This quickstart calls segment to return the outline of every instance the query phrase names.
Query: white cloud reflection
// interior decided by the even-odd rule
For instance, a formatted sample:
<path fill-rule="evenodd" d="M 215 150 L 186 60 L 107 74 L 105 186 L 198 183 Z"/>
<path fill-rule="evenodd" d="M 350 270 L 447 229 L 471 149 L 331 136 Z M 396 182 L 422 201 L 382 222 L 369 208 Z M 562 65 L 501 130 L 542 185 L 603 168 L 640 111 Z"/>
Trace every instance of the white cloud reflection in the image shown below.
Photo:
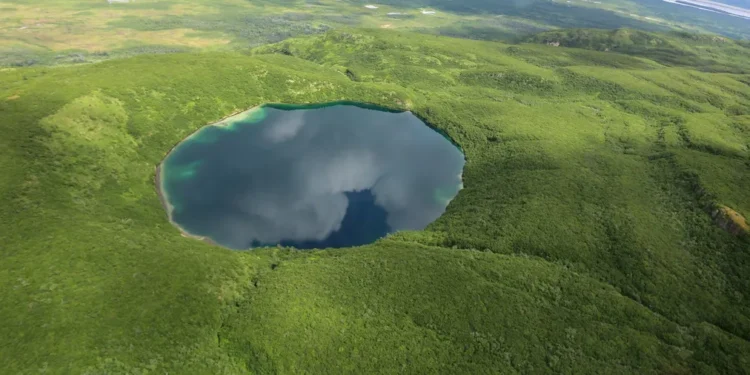
<path fill-rule="evenodd" d="M 261 123 L 242 127 L 211 144 L 193 143 L 168 159 L 167 168 L 205 159 L 194 178 L 175 184 L 168 192 L 171 200 L 177 201 L 185 209 L 175 213 L 174 220 L 192 233 L 209 237 L 230 248 L 247 248 L 253 241 L 270 244 L 282 241 L 321 241 L 340 228 L 349 204 L 346 192 L 370 190 L 374 196 L 376 204 L 385 209 L 391 230 L 422 229 L 445 210 L 445 202 L 434 199 L 434 189 L 459 185 L 463 159 L 459 151 L 439 134 L 428 128 L 409 112 L 396 114 L 362 109 L 351 106 L 335 106 L 321 109 L 286 111 L 267 108 L 268 117 Z"/>

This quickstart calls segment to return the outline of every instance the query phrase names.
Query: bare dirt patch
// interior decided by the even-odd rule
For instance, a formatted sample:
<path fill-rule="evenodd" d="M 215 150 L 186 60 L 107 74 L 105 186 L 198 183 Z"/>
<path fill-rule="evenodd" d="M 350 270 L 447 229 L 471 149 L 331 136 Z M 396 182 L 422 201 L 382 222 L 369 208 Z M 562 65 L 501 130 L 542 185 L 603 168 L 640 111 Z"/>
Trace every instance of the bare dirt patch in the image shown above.
<path fill-rule="evenodd" d="M 734 235 L 738 236 L 750 234 L 750 225 L 743 216 L 729 207 L 721 205 L 712 214 L 713 217 L 717 224 L 724 229 Z"/>

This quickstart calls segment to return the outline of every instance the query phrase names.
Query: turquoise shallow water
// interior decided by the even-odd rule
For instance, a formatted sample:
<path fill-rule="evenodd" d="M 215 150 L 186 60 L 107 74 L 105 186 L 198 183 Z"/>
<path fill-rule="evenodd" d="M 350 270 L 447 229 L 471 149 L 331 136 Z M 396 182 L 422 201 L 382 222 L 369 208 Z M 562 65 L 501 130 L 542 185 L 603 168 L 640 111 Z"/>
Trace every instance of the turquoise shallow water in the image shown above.
<path fill-rule="evenodd" d="M 463 153 L 448 140 L 409 112 L 395 112 L 353 103 L 332 103 L 311 106 L 265 105 L 239 114 L 214 125 L 202 128 L 173 149 L 161 165 L 161 188 L 173 222 L 189 234 L 206 238 L 234 250 L 273 245 L 293 246 L 301 249 L 356 246 L 372 242 L 396 230 L 421 230 L 441 215 L 449 202 L 461 188 L 461 173 L 464 163 Z"/>

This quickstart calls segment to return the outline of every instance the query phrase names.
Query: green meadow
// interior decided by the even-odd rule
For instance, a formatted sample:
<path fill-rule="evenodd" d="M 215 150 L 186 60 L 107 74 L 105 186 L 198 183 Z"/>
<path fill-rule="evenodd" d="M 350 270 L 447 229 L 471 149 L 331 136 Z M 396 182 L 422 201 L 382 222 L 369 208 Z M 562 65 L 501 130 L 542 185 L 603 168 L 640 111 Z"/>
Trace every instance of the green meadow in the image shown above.
<path fill-rule="evenodd" d="M 350 27 L 392 29 L 471 39 L 512 42 L 523 40 L 539 32 L 572 28 L 635 29 L 656 32 L 711 33 L 731 38 L 748 40 L 750 33 L 746 20 L 659 1 L 643 0 L 600 1 L 582 0 L 522 0 L 506 1 L 484 0 L 386 0 L 373 2 L 362 0 L 196 0 L 189 1 L 165 0 L 82 0 L 0 0 L 0 66 L 20 67 L 82 64 L 146 54 L 160 54 L 186 52 L 239 51 L 300 36 L 321 34 L 329 30 Z M 377 4 L 375 9 L 364 8 L 370 3 Z"/>
<path fill-rule="evenodd" d="M 389 30 L 342 28 L 260 46 L 251 50 L 149 54 L 91 64 L 0 68 L 0 323 L 0 366 L 6 374 L 349 374 L 381 373 L 430 374 L 740 374 L 750 372 L 750 246 L 746 217 L 750 217 L 750 56 L 749 45 L 726 38 L 690 41 L 691 35 L 577 30 L 539 35 L 516 45 Z M 424 231 L 399 232 L 372 244 L 356 248 L 303 251 L 287 248 L 267 248 L 238 253 L 185 237 L 169 222 L 154 185 L 155 168 L 173 146 L 203 125 L 263 103 L 321 103 L 341 100 L 370 103 L 396 110 L 410 110 L 452 138 L 465 152 L 464 187 L 441 217 Z"/>

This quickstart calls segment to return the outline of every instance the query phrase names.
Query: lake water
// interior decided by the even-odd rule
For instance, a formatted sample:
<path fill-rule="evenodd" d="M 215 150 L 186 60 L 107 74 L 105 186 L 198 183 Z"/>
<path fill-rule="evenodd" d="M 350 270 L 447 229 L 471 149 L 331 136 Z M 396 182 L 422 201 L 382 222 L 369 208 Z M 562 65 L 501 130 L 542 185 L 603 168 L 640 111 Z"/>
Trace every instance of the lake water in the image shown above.
<path fill-rule="evenodd" d="M 461 173 L 464 163 L 463 153 L 448 140 L 409 112 L 395 112 L 353 103 L 334 103 L 308 106 L 266 105 L 244 112 L 213 125 L 204 127 L 175 147 L 160 166 L 160 189 L 172 222 L 188 234 L 207 239 L 231 249 L 245 249 L 262 246 L 282 245 L 304 249 L 354 246 L 370 243 L 394 231 L 423 229 L 442 214 L 449 202 L 461 188 Z"/>

